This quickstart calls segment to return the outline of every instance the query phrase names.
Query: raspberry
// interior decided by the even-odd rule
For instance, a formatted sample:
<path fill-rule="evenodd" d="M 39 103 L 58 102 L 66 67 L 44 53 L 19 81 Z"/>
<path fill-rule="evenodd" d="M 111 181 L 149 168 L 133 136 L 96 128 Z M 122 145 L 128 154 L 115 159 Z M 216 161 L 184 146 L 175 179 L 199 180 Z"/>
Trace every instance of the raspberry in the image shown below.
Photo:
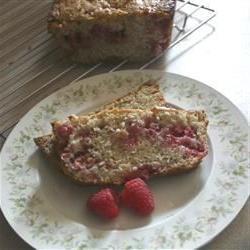
<path fill-rule="evenodd" d="M 118 196 L 113 190 L 109 188 L 105 188 L 94 194 L 90 197 L 89 198 L 87 202 L 87 208 L 91 211 L 100 216 L 107 219 L 112 219 L 118 216 L 119 212 L 119 198 Z"/>
<path fill-rule="evenodd" d="M 57 128 L 58 135 L 64 138 L 67 138 L 72 132 L 73 131 L 73 127 L 72 126 L 67 124 L 65 124 L 61 125 L 61 126 Z"/>
<path fill-rule="evenodd" d="M 154 201 L 152 193 L 149 189 L 148 187 L 142 179 L 138 178 L 126 182 L 125 187 L 121 195 L 122 202 L 126 207 L 130 208 L 140 215 L 145 216 L 149 215 L 154 209 Z"/>

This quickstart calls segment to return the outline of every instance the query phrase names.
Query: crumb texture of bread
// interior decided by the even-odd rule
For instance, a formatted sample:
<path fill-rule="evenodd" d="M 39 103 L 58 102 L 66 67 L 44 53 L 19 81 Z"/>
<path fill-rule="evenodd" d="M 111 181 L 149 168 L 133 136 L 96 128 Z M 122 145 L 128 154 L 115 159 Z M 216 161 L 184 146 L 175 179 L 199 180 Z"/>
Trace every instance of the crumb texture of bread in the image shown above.
<path fill-rule="evenodd" d="M 75 61 L 86 63 L 95 63 L 101 61 L 116 61 L 124 59 L 132 61 L 144 61 L 157 55 L 166 49 L 171 39 L 172 26 L 175 8 L 175 0 L 151 0 L 147 1 L 141 0 L 120 0 L 105 0 L 101 1 L 97 0 L 90 1 L 84 0 L 56 0 L 53 5 L 48 20 L 48 31 L 53 34 L 64 51 Z"/>
<path fill-rule="evenodd" d="M 139 177 L 147 179 L 153 176 L 176 174 L 189 171 L 197 167 L 201 160 L 206 156 L 208 148 L 207 139 L 207 126 L 208 122 L 204 111 L 187 111 L 162 108 L 155 108 L 151 110 L 127 109 L 116 109 L 103 111 L 91 116 L 70 116 L 67 121 L 54 123 L 53 128 L 55 148 L 63 172 L 68 175 L 76 181 L 85 184 L 122 184 L 127 180 L 132 178 Z"/>

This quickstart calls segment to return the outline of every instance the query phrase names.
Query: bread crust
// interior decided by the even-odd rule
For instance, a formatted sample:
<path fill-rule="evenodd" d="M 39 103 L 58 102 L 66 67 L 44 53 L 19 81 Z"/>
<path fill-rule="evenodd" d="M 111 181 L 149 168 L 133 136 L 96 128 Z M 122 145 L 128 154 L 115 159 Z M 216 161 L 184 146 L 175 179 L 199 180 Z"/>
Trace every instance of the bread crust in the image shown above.
<path fill-rule="evenodd" d="M 149 109 L 153 107 L 151 106 L 164 106 L 166 102 L 166 101 L 160 90 L 160 88 L 158 84 L 151 80 L 146 82 L 139 87 L 138 86 L 137 90 L 133 90 L 127 94 L 127 95 L 117 99 L 110 103 L 103 106 L 99 109 L 96 111 L 99 112 L 100 110 L 107 109 L 119 108 L 128 107 L 132 108 Z M 145 99 L 141 99 L 139 95 L 143 95 L 142 94 L 146 97 L 148 97 L 146 102 Z"/>
<path fill-rule="evenodd" d="M 49 17 L 49 21 L 68 22 L 85 20 L 98 19 L 107 19 L 111 18 L 113 19 L 120 16 L 129 15 L 141 15 L 152 14 L 163 15 L 167 13 L 169 14 L 173 12 L 175 7 L 175 0 L 142 0 L 138 1 L 134 0 L 73 0 L 55 0 L 52 7 Z"/>

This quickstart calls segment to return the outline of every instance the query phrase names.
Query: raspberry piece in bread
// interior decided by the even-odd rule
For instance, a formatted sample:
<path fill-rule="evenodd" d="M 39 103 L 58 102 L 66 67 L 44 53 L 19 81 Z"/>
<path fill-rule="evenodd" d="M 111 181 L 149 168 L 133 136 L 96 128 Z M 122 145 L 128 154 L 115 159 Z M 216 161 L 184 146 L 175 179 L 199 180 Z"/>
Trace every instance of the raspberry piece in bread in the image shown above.
<path fill-rule="evenodd" d="M 207 155 L 207 126 L 208 122 L 205 113 L 201 111 L 188 111 L 163 108 L 155 108 L 151 110 L 127 109 L 120 110 L 116 109 L 104 111 L 91 116 L 81 116 L 83 117 L 71 116 L 67 121 L 61 122 L 56 122 L 53 124 L 54 142 L 55 153 L 62 169 L 64 173 L 78 182 L 86 184 L 121 184 L 132 178 L 140 177 L 145 179 L 154 176 L 176 174 L 188 171 L 198 166 L 203 157 Z M 61 132 L 61 126 L 65 127 L 69 126 L 71 131 L 69 135 Z"/>
<path fill-rule="evenodd" d="M 114 61 L 125 59 L 132 61 L 142 61 L 147 60 L 157 55 L 166 49 L 170 41 L 176 0 L 149 0 L 151 1 L 122 0 L 55 0 L 48 18 L 48 31 L 53 34 L 58 41 L 59 45 L 76 61 L 84 63 L 94 63 L 106 60 Z"/>

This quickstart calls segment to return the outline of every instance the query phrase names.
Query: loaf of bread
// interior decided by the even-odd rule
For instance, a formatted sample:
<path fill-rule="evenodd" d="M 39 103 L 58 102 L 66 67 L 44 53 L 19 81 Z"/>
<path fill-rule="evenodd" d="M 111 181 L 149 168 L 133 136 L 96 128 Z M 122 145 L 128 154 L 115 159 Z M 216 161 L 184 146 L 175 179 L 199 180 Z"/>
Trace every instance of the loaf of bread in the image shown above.
<path fill-rule="evenodd" d="M 176 0 L 80 0 L 55 0 L 48 18 L 48 31 L 52 33 L 66 53 L 72 57 L 74 61 L 85 63 L 96 63 L 102 61 L 114 61 L 126 59 L 130 61 L 145 61 L 157 55 L 166 49 L 170 41 Z"/>
<path fill-rule="evenodd" d="M 53 140 L 48 143 L 45 137 L 35 140 L 37 144 L 45 154 L 54 158 L 57 162 L 63 172 L 77 182 L 84 184 L 113 184 L 117 185 L 122 184 L 130 179 L 138 177 L 145 179 L 159 175 L 169 175 L 187 172 L 197 167 L 203 158 L 206 156 L 208 148 L 207 139 L 207 127 L 208 123 L 206 115 L 203 111 L 186 111 L 159 107 L 151 110 L 129 109 L 117 109 L 105 110 L 94 114 L 79 117 L 74 115 L 69 117 L 66 121 L 58 121 L 53 123 Z"/>

